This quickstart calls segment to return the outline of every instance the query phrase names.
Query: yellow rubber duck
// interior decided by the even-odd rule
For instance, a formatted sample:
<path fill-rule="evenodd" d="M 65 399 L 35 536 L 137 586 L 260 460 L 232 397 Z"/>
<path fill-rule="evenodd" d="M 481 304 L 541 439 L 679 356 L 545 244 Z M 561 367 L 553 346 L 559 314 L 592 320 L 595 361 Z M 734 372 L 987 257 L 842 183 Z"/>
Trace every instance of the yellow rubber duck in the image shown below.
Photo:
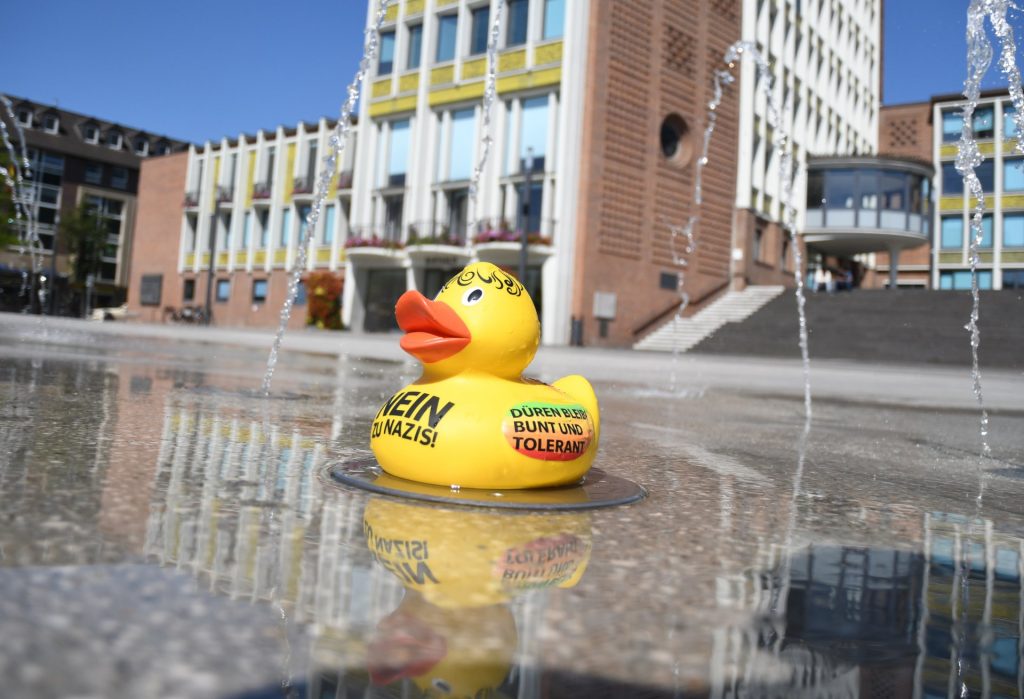
<path fill-rule="evenodd" d="M 400 346 L 423 363 L 422 377 L 394 394 L 377 412 L 371 428 L 371 446 L 379 464 L 387 473 L 404 479 L 445 486 L 487 489 L 514 489 L 553 486 L 576 482 L 589 470 L 598 449 L 599 411 L 596 396 L 589 382 L 579 375 L 566 376 L 550 385 L 521 377 L 540 344 L 540 325 L 533 302 L 520 281 L 489 262 L 472 263 L 445 284 L 433 302 L 415 290 L 403 293 L 396 306 L 396 317 L 404 334 Z"/>

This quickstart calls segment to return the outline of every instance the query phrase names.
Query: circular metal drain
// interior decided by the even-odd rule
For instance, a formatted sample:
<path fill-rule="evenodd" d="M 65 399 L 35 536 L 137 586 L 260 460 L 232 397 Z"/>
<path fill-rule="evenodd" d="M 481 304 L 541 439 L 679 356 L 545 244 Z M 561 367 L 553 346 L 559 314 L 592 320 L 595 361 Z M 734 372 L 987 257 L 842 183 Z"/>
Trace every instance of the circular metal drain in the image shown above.
<path fill-rule="evenodd" d="M 524 510 L 584 510 L 628 504 L 643 499 L 648 494 L 643 487 L 626 479 L 610 475 L 594 467 L 577 484 L 547 488 L 507 490 L 502 491 L 464 488 L 457 489 L 415 482 L 395 477 L 383 472 L 373 458 L 338 463 L 327 468 L 329 476 L 339 483 L 375 493 L 397 497 L 438 503 Z"/>

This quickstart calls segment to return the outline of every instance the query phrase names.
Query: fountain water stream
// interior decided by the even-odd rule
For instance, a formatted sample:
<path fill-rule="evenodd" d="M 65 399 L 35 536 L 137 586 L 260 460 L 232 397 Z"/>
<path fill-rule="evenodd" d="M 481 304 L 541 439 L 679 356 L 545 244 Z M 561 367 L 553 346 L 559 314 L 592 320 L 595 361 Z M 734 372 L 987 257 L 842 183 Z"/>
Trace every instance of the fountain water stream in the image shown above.
<path fill-rule="evenodd" d="M 482 132 L 480 158 L 474 168 L 469 188 L 469 195 L 472 206 L 473 219 L 465 233 L 465 245 L 468 251 L 472 244 L 471 232 L 480 221 L 478 198 L 479 182 L 488 159 L 493 141 L 490 127 L 492 108 L 496 93 L 497 54 L 504 4 L 504 0 L 498 0 L 495 15 L 490 28 L 487 49 L 487 70 L 484 94 L 482 100 Z"/>
<path fill-rule="evenodd" d="M 291 272 L 285 302 L 280 313 L 280 323 L 268 358 L 266 372 L 263 379 L 261 389 L 264 396 L 268 396 L 282 341 L 294 304 L 301 278 L 306 266 L 309 245 L 313 238 L 310 233 L 315 229 L 331 182 L 336 172 L 338 158 L 343 150 L 352 125 L 352 116 L 368 71 L 377 52 L 381 27 L 385 20 L 390 0 L 380 0 L 372 25 L 365 30 L 365 48 L 357 73 L 347 89 L 347 98 L 343 105 L 333 132 L 328 141 L 329 151 L 322 161 L 323 167 L 317 179 L 313 201 L 306 219 L 306 235 L 297 241 L 297 253 Z"/>
<path fill-rule="evenodd" d="M 18 229 L 23 252 L 27 245 L 32 269 L 31 285 L 34 289 L 42 269 L 41 244 L 35 222 L 31 195 L 24 181 L 32 179 L 30 162 L 27 156 L 27 149 L 24 131 L 14 113 L 12 103 L 6 95 L 0 94 L 0 103 L 3 104 L 5 115 L 15 128 L 18 140 L 17 151 L 11 140 L 9 131 L 4 119 L 0 117 L 0 136 L 10 158 L 14 171 L 13 177 L 6 167 L 2 169 L 5 184 L 10 189 L 15 210 L 16 225 Z M 23 274 L 22 294 L 29 290 L 29 275 Z M 40 288 L 39 298 L 41 305 L 46 293 Z"/>
<path fill-rule="evenodd" d="M 685 288 L 685 270 L 688 265 L 687 257 L 697 246 L 695 233 L 700 217 L 703 169 L 708 163 L 709 144 L 717 121 L 717 109 L 722 99 L 724 86 L 732 84 L 736 80 L 731 72 L 745 55 L 755 62 L 761 90 L 766 97 L 768 122 L 776 132 L 776 144 L 779 151 L 779 183 L 783 214 L 782 227 L 791 239 L 794 256 L 794 279 L 799 321 L 799 343 L 803 363 L 805 415 L 810 418 L 812 411 L 808 334 L 806 321 L 802 256 L 796 235 L 796 210 L 792 201 L 796 168 L 793 163 L 792 144 L 784 122 L 770 66 L 753 42 L 739 41 L 729 47 L 724 56 L 728 70 L 715 70 L 713 81 L 713 96 L 708 105 L 708 113 L 701 155 L 697 162 L 691 215 L 685 226 L 670 226 L 671 232 L 670 243 L 674 261 L 680 270 L 678 287 L 681 299 L 674 322 L 678 324 L 689 302 L 689 296 Z M 675 391 L 676 371 L 679 351 L 676 345 L 674 352 L 671 386 Z M 679 252 L 679 238 L 685 239 L 683 253 Z"/>
<path fill-rule="evenodd" d="M 970 333 L 973 391 L 980 410 L 980 438 L 983 456 L 991 453 L 988 441 L 989 417 L 984 402 L 979 364 L 980 330 L 978 324 L 980 316 L 980 300 L 977 269 L 980 258 L 979 251 L 983 237 L 983 217 L 986 205 L 983 188 L 975 172 L 984 159 L 974 135 L 973 117 L 980 95 L 981 81 L 992 63 L 993 48 L 986 32 L 985 21 L 987 17 L 1000 44 L 999 66 L 1008 83 L 1009 94 L 1015 110 L 1013 117 L 1017 128 L 1015 151 L 1024 155 L 1024 94 L 1020 71 L 1016 64 L 1016 47 L 1013 30 L 1006 17 L 1011 5 L 1010 0 L 972 0 L 967 13 L 967 76 L 963 93 L 968 102 L 963 111 L 963 122 L 956 163 L 957 170 L 962 176 L 973 203 L 970 225 L 971 230 L 969 252 L 971 279 L 972 309 L 965 329 Z"/>

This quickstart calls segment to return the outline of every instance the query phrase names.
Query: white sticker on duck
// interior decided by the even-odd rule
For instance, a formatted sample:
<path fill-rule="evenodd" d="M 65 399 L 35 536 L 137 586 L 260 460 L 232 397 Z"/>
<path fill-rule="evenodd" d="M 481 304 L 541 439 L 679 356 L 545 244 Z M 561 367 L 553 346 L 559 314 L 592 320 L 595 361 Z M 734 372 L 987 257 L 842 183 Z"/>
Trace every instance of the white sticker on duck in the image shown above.
<path fill-rule="evenodd" d="M 593 423 L 585 408 L 578 404 L 558 404 L 533 401 L 520 403 L 509 409 L 503 423 L 503 431 L 509 443 L 517 452 L 535 459 L 551 461 L 567 461 L 577 459 L 585 453 L 593 438 Z"/>

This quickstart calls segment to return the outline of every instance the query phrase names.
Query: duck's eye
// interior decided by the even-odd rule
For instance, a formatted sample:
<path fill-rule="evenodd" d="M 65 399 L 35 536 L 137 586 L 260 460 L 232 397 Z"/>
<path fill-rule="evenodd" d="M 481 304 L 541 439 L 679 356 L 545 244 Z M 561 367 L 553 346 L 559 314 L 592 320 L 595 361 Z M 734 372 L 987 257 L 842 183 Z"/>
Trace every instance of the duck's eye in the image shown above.
<path fill-rule="evenodd" d="M 470 306 L 475 304 L 482 300 L 484 293 L 482 288 L 479 287 L 475 287 L 465 292 L 462 301 L 463 305 Z"/>

